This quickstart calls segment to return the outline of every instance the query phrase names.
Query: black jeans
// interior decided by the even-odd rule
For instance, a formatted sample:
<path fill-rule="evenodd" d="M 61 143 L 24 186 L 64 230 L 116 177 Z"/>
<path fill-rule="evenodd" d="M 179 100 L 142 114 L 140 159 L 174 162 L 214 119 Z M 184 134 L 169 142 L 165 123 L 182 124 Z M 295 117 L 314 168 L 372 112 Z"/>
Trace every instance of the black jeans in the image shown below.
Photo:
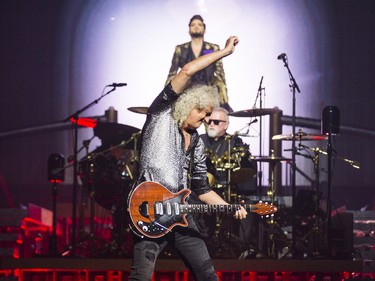
<path fill-rule="evenodd" d="M 197 232 L 189 228 L 175 227 L 172 232 L 161 238 L 155 239 L 142 239 L 138 237 L 134 237 L 134 255 L 131 269 L 130 280 L 146 281 L 151 280 L 157 258 L 164 248 L 168 244 L 178 252 L 182 258 L 185 264 L 189 269 L 193 275 L 196 281 L 217 281 L 218 279 L 205 243 Z"/>

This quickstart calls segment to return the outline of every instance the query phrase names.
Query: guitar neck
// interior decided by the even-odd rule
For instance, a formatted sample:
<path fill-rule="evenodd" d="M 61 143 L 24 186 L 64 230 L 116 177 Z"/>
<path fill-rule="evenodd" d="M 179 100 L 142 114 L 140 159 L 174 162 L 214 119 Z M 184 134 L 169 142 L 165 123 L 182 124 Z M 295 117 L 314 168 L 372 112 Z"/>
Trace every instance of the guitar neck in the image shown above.
<path fill-rule="evenodd" d="M 240 209 L 241 206 L 245 208 L 247 212 L 248 211 L 253 211 L 255 207 L 251 204 L 239 204 L 219 205 L 197 204 L 188 204 L 186 205 L 180 205 L 182 214 L 183 213 L 187 213 L 185 214 L 192 213 L 233 213 Z"/>

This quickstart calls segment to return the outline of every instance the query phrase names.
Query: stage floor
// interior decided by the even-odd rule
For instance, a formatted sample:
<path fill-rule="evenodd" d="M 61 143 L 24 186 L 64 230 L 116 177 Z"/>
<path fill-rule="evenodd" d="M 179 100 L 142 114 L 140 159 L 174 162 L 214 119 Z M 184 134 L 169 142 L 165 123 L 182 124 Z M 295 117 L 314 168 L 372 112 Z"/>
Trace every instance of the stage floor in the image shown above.
<path fill-rule="evenodd" d="M 227 259 L 216 259 L 214 262 L 216 270 L 221 271 L 243 271 L 266 272 L 280 272 L 278 271 L 288 272 L 362 272 L 362 261 L 323 259 L 283 259 L 279 260 L 273 259 L 252 259 L 245 260 Z M 81 269 L 90 270 L 107 270 L 130 271 L 131 259 L 109 259 L 69 258 L 47 258 L 39 257 L 37 258 L 22 258 L 18 259 L 10 258 L 0 258 L 0 270 L 13 269 L 54 269 L 77 270 Z M 155 271 L 185 271 L 187 269 L 181 260 L 177 259 L 158 259 Z"/>

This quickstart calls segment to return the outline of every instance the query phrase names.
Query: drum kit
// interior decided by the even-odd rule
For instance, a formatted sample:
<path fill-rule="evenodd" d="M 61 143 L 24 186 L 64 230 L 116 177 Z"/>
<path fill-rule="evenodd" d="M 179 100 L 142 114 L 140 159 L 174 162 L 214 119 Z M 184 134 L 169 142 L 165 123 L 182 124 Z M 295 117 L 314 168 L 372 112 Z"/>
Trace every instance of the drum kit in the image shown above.
<path fill-rule="evenodd" d="M 81 172 L 80 174 L 83 180 L 89 184 L 89 190 L 94 190 L 96 202 L 106 209 L 112 209 L 113 205 L 119 204 L 119 194 L 123 184 L 129 186 L 136 175 L 137 139 L 139 129 L 126 125 L 115 123 L 98 123 L 94 130 L 94 135 L 102 140 L 102 145 L 83 158 L 80 162 Z"/>
<path fill-rule="evenodd" d="M 287 161 L 288 159 L 280 157 L 254 157 L 252 156 L 248 145 L 235 146 L 232 140 L 240 136 L 236 133 L 233 135 L 227 134 L 222 145 L 226 147 L 226 151 L 220 155 L 215 153 L 214 149 L 206 149 L 208 176 L 209 183 L 213 189 L 227 201 L 240 203 L 245 198 L 249 195 L 259 194 L 257 183 L 257 162 L 267 162 L 274 166 L 282 161 Z M 238 222 L 224 216 L 219 216 L 207 219 L 215 220 L 215 223 L 210 222 L 201 224 L 207 228 L 214 227 L 214 229 L 205 233 L 212 236 L 207 238 L 209 250 L 214 257 L 219 258 L 227 257 L 236 258 L 240 256 L 247 250 L 254 239 L 251 235 L 242 232 L 251 231 L 247 225 L 254 224 L 255 218 L 250 218 L 250 221 Z M 251 109 L 229 113 L 230 116 L 239 117 L 256 117 L 276 113 L 280 110 L 274 109 Z M 271 178 L 271 189 L 275 195 L 275 188 Z M 274 196 L 270 196 L 273 204 Z"/>
<path fill-rule="evenodd" d="M 206 149 L 206 160 L 208 172 L 208 179 L 211 189 L 215 190 L 225 201 L 239 203 L 240 194 L 247 192 L 255 192 L 256 184 L 256 165 L 251 160 L 249 146 L 242 143 L 237 143 L 233 140 L 237 136 L 227 134 L 220 146 L 224 151 L 216 152 L 214 148 Z M 200 214 L 195 217 L 196 224 L 202 235 L 207 241 L 208 248 L 212 256 L 216 258 L 237 258 L 240 254 L 240 249 L 245 248 L 243 240 L 239 238 L 238 229 L 238 222 L 234 222 L 232 218 L 222 214 Z"/>
<path fill-rule="evenodd" d="M 129 235 L 127 235 L 126 227 L 128 220 L 126 216 L 126 199 L 134 180 L 137 176 L 137 168 L 140 130 L 134 127 L 122 124 L 111 122 L 98 122 L 93 129 L 94 137 L 98 137 L 101 141 L 101 146 L 86 155 L 79 161 L 78 172 L 79 177 L 82 183 L 81 223 L 81 230 L 78 234 L 80 239 L 78 244 L 80 252 L 80 255 L 92 257 L 126 257 L 130 252 L 131 243 Z M 110 235 L 100 228 L 109 223 L 104 223 L 98 214 L 99 210 L 101 215 L 107 213 L 111 213 L 111 218 Z M 90 206 L 90 226 L 89 235 L 85 232 L 84 223 L 84 214 L 86 206 Z M 86 204 L 87 199 L 89 200 L 89 204 Z"/>
<path fill-rule="evenodd" d="M 219 180 L 219 184 L 217 184 L 214 177 L 209 175 L 210 182 L 215 186 L 220 188 L 225 187 L 228 194 L 225 199 L 231 199 L 231 188 L 234 185 L 242 182 L 243 175 L 251 176 L 256 175 L 257 171 L 256 165 L 249 168 L 241 166 L 240 161 L 246 154 L 240 148 L 238 154 L 235 147 L 233 151 L 235 158 L 228 158 L 226 154 L 221 158 L 209 151 L 207 157 L 211 159 L 211 164 L 215 167 L 216 172 L 225 170 L 229 176 L 225 179 L 229 181 L 225 183 Z M 260 239 L 264 245 L 258 245 L 261 256 L 276 258 L 283 248 L 290 249 L 291 245 L 289 240 L 280 226 L 277 220 L 272 217 L 266 221 L 266 225 L 263 230 L 259 235 L 264 235 L 266 239 Z M 254 163 L 267 163 L 270 169 L 267 196 L 269 202 L 273 204 L 278 204 L 275 200 L 278 193 L 277 186 L 275 179 L 276 170 L 277 166 L 283 162 L 290 163 L 293 159 L 274 155 L 272 150 L 270 156 L 253 156 L 249 154 L 246 156 Z M 272 138 L 273 141 L 294 141 L 299 143 L 299 147 L 309 148 L 301 144 L 302 142 L 309 141 L 322 141 L 327 140 L 328 136 L 317 134 L 307 134 L 301 128 L 296 135 L 274 135 Z M 239 117 L 255 117 L 274 114 L 278 113 L 279 109 L 250 109 L 229 113 L 230 116 Z M 235 192 L 232 194 L 240 200 L 243 194 Z M 240 175 L 239 180 L 234 180 L 236 171 L 240 171 Z M 318 206 L 320 202 L 313 202 Z M 233 243 L 229 238 L 228 243 Z M 319 161 L 315 157 L 313 161 Z M 265 197 L 258 193 L 259 197 Z M 233 175 L 232 179 L 229 175 Z M 257 188 L 261 188 L 259 185 Z M 281 218 L 283 221 L 285 218 Z M 236 240 L 235 235 L 234 240 Z"/>

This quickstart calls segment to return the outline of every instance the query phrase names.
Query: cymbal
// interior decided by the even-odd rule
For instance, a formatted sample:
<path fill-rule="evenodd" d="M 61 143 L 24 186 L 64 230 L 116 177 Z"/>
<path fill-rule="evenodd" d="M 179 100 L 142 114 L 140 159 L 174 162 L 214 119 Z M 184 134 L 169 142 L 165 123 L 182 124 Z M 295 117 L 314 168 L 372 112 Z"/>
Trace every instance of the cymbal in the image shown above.
<path fill-rule="evenodd" d="M 280 110 L 276 108 L 269 108 L 259 109 L 253 108 L 255 109 L 249 109 L 238 111 L 232 112 L 228 114 L 229 116 L 240 117 L 251 117 L 267 115 L 279 112 Z"/>
<path fill-rule="evenodd" d="M 138 134 L 141 130 L 137 128 L 122 124 L 116 123 L 98 123 L 94 130 L 94 135 L 101 139 L 104 144 L 115 145 L 119 144 L 123 141 L 130 140 L 134 134 Z M 132 148 L 132 141 L 126 145 L 126 148 Z"/>
<path fill-rule="evenodd" d="M 129 107 L 128 110 L 135 113 L 143 114 L 147 114 L 148 108 L 149 107 Z"/>
<path fill-rule="evenodd" d="M 324 135 L 304 134 L 306 133 L 300 134 L 302 133 L 298 133 L 295 137 L 294 139 L 297 141 L 312 141 L 327 140 L 328 138 L 328 136 Z M 274 135 L 272 138 L 272 140 L 293 140 L 293 134 L 289 134 L 291 135 Z"/>
<path fill-rule="evenodd" d="M 267 156 L 258 156 L 260 157 L 256 157 L 252 158 L 253 161 L 266 162 L 273 163 L 285 161 L 290 161 L 291 159 L 283 157 Z"/>

